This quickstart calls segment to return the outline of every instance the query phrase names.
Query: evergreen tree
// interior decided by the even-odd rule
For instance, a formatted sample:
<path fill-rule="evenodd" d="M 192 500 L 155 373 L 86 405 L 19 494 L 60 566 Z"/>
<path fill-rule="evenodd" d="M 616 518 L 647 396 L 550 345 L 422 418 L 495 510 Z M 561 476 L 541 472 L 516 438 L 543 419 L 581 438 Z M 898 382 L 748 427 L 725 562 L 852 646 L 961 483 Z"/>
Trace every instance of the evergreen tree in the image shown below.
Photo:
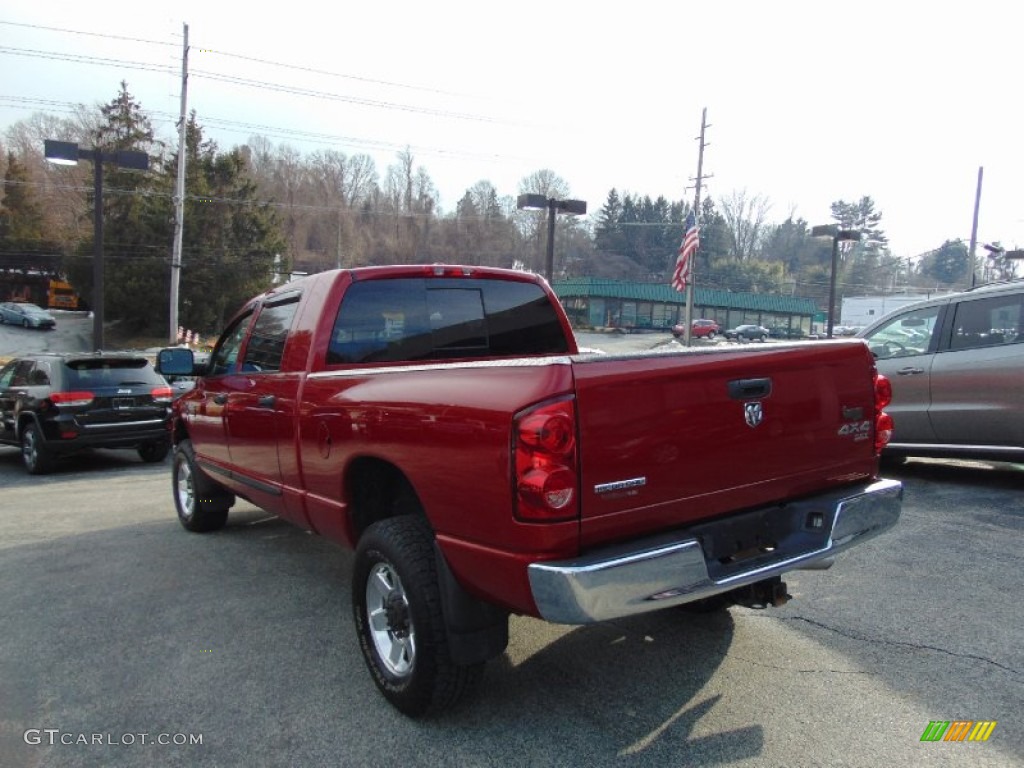
<path fill-rule="evenodd" d="M 923 259 L 921 263 L 921 271 L 922 275 L 929 277 L 940 283 L 948 286 L 964 282 L 970 273 L 970 262 L 967 246 L 960 240 L 953 241 L 947 240 L 943 245 Z"/>
<path fill-rule="evenodd" d="M 43 211 L 31 193 L 30 180 L 27 168 L 19 162 L 13 152 L 8 152 L 7 157 L 7 168 L 4 178 L 4 195 L 0 205 L 0 252 L 46 250 L 53 246 L 46 243 Z"/>
<path fill-rule="evenodd" d="M 165 331 L 168 314 L 169 276 L 166 267 L 167 246 L 171 241 L 173 217 L 170 205 L 170 188 L 160 176 L 159 158 L 160 146 L 155 140 L 149 119 L 122 81 L 120 92 L 111 102 L 101 108 L 102 121 L 94 138 L 95 149 L 106 154 L 124 150 L 142 152 L 150 156 L 150 171 L 144 172 L 124 169 L 105 163 L 102 207 L 104 222 L 104 319 L 130 333 Z M 93 246 L 91 238 L 80 245 L 78 258 L 69 265 L 69 275 L 73 284 L 85 295 L 91 294 L 93 271 Z M 96 203 L 90 194 L 90 204 L 95 207 Z"/>
<path fill-rule="evenodd" d="M 620 224 L 623 206 L 616 189 L 612 188 L 609 192 L 606 200 L 599 213 L 595 230 L 595 244 L 598 250 L 614 253 L 621 252 L 624 244 Z"/>
<path fill-rule="evenodd" d="M 289 264 L 279 258 L 286 250 L 278 219 L 269 204 L 257 202 L 256 185 L 249 175 L 247 162 L 241 148 L 219 154 L 215 142 L 205 140 L 193 112 L 186 126 L 186 187 L 180 285 L 180 316 L 182 326 L 208 333 L 219 331 L 230 317 L 247 299 L 271 287 L 276 269 L 287 274 Z M 168 180 L 177 170 L 177 157 L 173 156 L 168 165 Z"/>

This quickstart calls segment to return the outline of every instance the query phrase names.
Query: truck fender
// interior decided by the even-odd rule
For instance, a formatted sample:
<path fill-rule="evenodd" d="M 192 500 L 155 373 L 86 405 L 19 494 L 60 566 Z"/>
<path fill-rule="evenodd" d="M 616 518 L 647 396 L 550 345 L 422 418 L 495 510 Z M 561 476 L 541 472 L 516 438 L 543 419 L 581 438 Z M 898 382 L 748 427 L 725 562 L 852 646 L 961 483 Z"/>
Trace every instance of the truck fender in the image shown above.
<path fill-rule="evenodd" d="M 450 569 L 442 552 L 435 539 L 434 546 L 438 582 L 443 614 L 447 628 L 449 649 L 453 662 L 458 665 L 470 665 L 486 661 L 502 654 L 507 646 L 509 637 L 508 628 L 508 612 L 492 604 L 474 597 L 464 590 Z"/>

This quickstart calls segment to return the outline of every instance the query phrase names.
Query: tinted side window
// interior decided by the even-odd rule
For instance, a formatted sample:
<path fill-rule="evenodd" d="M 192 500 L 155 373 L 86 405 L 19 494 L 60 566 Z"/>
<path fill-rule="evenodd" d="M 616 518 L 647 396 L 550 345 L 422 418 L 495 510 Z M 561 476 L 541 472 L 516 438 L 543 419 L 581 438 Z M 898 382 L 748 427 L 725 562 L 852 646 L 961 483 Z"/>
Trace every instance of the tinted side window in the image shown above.
<path fill-rule="evenodd" d="M 211 358 L 209 369 L 209 375 L 225 374 L 233 369 L 237 360 L 241 344 L 247 330 L 251 316 L 251 312 L 240 317 L 233 326 L 229 327 L 222 336 Z"/>
<path fill-rule="evenodd" d="M 556 311 L 542 289 L 536 284 L 499 280 L 433 279 L 398 279 L 357 282 L 348 289 L 337 317 L 328 354 L 328 363 L 386 362 L 566 353 L 568 344 Z"/>
<path fill-rule="evenodd" d="M 28 386 L 28 381 L 29 373 L 33 367 L 34 363 L 30 360 L 22 360 L 16 362 L 11 381 L 11 386 Z"/>
<path fill-rule="evenodd" d="M 37 362 L 35 366 L 28 375 L 28 384 L 31 386 L 50 386 L 50 367 L 48 363 L 44 362 Z"/>
<path fill-rule="evenodd" d="M 1022 315 L 1021 308 L 1023 293 L 1019 294 L 979 299 L 967 299 L 959 302 L 955 310 L 950 348 L 954 350 L 989 346 L 1022 341 L 1021 326 Z"/>
<path fill-rule="evenodd" d="M 17 361 L 13 361 L 4 366 L 0 371 L 0 388 L 5 388 L 11 385 L 17 363 Z"/>
<path fill-rule="evenodd" d="M 243 371 L 270 372 L 279 370 L 288 333 L 298 305 L 298 295 L 289 300 L 264 307 L 257 318 L 248 342 L 242 367 Z"/>

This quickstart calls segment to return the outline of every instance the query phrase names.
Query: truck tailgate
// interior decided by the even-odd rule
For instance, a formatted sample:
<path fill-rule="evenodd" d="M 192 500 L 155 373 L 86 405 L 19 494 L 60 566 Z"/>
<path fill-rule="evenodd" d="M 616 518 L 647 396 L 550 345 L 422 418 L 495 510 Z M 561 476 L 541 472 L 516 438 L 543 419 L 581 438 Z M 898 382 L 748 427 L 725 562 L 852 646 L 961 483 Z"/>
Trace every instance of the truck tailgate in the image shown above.
<path fill-rule="evenodd" d="M 878 467 L 874 452 L 874 365 L 867 347 L 858 340 L 845 340 L 622 356 L 578 357 L 574 359 L 581 451 L 582 547 L 687 525 L 726 513 L 764 506 L 872 477 Z"/>

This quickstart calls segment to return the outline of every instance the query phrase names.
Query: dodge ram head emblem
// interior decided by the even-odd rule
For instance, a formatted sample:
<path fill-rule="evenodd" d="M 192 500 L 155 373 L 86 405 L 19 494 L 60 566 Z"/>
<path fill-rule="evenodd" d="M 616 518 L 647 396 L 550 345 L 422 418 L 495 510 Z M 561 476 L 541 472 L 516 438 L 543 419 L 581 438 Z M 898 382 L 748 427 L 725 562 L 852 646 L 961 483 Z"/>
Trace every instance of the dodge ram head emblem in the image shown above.
<path fill-rule="evenodd" d="M 751 428 L 755 428 L 763 421 L 763 411 L 761 401 L 753 401 L 744 404 L 744 412 L 746 424 Z"/>

